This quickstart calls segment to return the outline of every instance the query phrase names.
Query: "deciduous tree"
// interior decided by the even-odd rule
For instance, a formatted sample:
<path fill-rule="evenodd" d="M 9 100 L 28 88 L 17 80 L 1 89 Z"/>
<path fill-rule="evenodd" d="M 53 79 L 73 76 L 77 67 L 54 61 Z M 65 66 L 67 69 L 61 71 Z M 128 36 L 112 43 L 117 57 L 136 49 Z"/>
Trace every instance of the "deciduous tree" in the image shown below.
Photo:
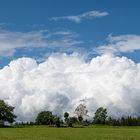
<path fill-rule="evenodd" d="M 97 109 L 95 113 L 95 115 L 93 119 L 93 122 L 96 124 L 105 124 L 105 123 L 107 116 L 107 109 L 102 107 L 101 107 Z"/>
<path fill-rule="evenodd" d="M 0 100 L 0 120 L 2 125 L 2 122 L 8 121 L 6 122 L 13 123 L 15 121 L 16 115 L 12 112 L 14 111 L 14 107 L 7 104 L 2 100 Z"/>

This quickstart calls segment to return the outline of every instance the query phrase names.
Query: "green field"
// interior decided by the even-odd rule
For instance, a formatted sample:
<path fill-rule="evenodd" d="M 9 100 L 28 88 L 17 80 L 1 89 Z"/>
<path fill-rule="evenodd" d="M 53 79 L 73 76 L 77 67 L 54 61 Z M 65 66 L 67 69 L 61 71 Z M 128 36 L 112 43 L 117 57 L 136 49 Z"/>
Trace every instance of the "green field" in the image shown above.
<path fill-rule="evenodd" d="M 99 126 L 101 127 L 83 128 L 54 128 L 40 127 L 36 127 L 18 128 L 0 128 L 0 140 L 140 140 L 140 127 L 105 127 Z"/>

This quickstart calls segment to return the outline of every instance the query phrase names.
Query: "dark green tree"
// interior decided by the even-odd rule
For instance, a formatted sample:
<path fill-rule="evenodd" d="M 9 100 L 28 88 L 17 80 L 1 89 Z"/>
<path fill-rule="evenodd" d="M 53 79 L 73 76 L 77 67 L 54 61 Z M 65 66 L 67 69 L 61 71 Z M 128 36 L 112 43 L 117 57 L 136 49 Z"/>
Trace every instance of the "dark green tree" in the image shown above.
<path fill-rule="evenodd" d="M 54 123 L 56 127 L 60 127 L 61 122 L 59 117 L 56 116 L 54 119 Z"/>
<path fill-rule="evenodd" d="M 10 106 L 7 104 L 2 100 L 0 100 L 0 118 L 1 124 L 6 121 L 10 123 L 13 123 L 15 121 L 16 115 L 12 112 L 14 111 L 14 107 Z"/>
<path fill-rule="evenodd" d="M 127 126 L 128 122 L 127 124 L 127 119 L 125 117 L 121 117 L 120 122 L 122 126 Z"/>
<path fill-rule="evenodd" d="M 73 127 L 73 118 L 71 116 L 68 120 L 68 122 L 67 122 L 69 127 Z"/>
<path fill-rule="evenodd" d="M 0 121 L 0 127 L 3 127 L 4 125 L 4 123 L 1 119 Z"/>
<path fill-rule="evenodd" d="M 73 127 L 74 124 L 78 124 L 78 120 L 77 117 L 69 117 L 67 123 L 68 127 Z"/>
<path fill-rule="evenodd" d="M 120 126 L 120 120 L 119 119 L 115 119 L 114 117 L 114 119 L 110 117 L 108 117 L 107 121 L 106 119 L 106 123 L 107 125 L 116 126 Z"/>
<path fill-rule="evenodd" d="M 36 119 L 36 123 L 40 125 L 50 125 L 54 124 L 54 120 L 55 116 L 51 113 L 53 112 L 47 111 L 43 111 L 39 113 Z"/>
<path fill-rule="evenodd" d="M 65 123 L 67 123 L 69 118 L 69 114 L 70 113 L 66 112 L 64 114 Z"/>
<path fill-rule="evenodd" d="M 80 124 L 81 123 L 82 125 L 83 117 L 82 116 L 78 116 L 78 120 Z"/>
<path fill-rule="evenodd" d="M 95 113 L 95 115 L 93 119 L 93 123 L 96 124 L 105 124 L 105 123 L 107 116 L 107 109 L 102 107 L 101 107 L 97 109 Z"/>
<path fill-rule="evenodd" d="M 69 118 L 73 124 L 77 124 L 76 123 L 78 124 L 78 120 L 77 117 L 71 117 Z"/>

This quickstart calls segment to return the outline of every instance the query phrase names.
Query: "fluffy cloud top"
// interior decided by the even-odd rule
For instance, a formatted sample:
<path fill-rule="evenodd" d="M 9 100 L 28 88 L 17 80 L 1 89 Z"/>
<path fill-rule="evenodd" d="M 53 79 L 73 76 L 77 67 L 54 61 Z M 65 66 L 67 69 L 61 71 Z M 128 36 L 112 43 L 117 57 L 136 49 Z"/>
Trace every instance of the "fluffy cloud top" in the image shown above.
<path fill-rule="evenodd" d="M 54 21 L 61 20 L 67 20 L 77 23 L 79 23 L 86 19 L 92 19 L 102 17 L 109 15 L 109 13 L 107 12 L 94 11 L 96 10 L 92 11 L 90 11 L 77 15 L 73 16 L 69 16 L 55 17 L 51 18 L 51 20 L 56 20 Z"/>
<path fill-rule="evenodd" d="M 100 106 L 107 107 L 110 115 L 117 117 L 124 115 L 140 115 L 140 64 L 136 64 L 132 61 L 124 57 L 116 57 L 108 55 L 99 56 L 93 59 L 89 62 L 85 62 L 84 58 L 80 56 L 75 54 L 71 55 L 62 54 L 60 55 L 53 55 L 48 58 L 45 62 L 38 64 L 34 59 L 28 58 L 22 58 L 12 61 L 11 61 L 9 65 L 0 70 L 0 99 L 3 99 L 7 102 L 15 107 L 15 112 L 18 117 L 18 120 L 34 120 L 37 113 L 43 110 L 49 110 L 59 115 L 66 111 L 68 111 L 72 114 L 77 105 L 83 100 L 89 111 L 89 115 L 93 116 L 94 111 Z"/>

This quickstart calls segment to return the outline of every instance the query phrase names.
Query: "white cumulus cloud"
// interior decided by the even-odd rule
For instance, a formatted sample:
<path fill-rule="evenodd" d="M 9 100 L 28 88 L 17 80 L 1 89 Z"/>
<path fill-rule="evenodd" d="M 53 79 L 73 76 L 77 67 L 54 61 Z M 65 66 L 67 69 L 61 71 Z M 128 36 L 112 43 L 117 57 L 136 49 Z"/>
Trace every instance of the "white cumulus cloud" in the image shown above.
<path fill-rule="evenodd" d="M 0 99 L 4 100 L 11 105 L 15 106 L 15 112 L 18 117 L 17 119 L 24 121 L 34 120 L 38 112 L 45 110 L 49 110 L 56 114 L 60 115 L 67 111 L 73 114 L 75 107 L 80 104 L 80 100 L 84 100 L 88 110 L 90 116 L 93 116 L 95 110 L 100 106 L 107 107 L 109 114 L 118 117 L 122 115 L 140 115 L 140 63 L 136 64 L 131 60 L 125 57 L 116 57 L 109 55 L 104 55 L 93 58 L 88 62 L 85 61 L 83 57 L 75 54 L 71 55 L 62 54 L 58 55 L 50 55 L 47 60 L 39 64 L 32 58 L 21 58 L 12 61 L 6 66 L 0 70 Z"/>

